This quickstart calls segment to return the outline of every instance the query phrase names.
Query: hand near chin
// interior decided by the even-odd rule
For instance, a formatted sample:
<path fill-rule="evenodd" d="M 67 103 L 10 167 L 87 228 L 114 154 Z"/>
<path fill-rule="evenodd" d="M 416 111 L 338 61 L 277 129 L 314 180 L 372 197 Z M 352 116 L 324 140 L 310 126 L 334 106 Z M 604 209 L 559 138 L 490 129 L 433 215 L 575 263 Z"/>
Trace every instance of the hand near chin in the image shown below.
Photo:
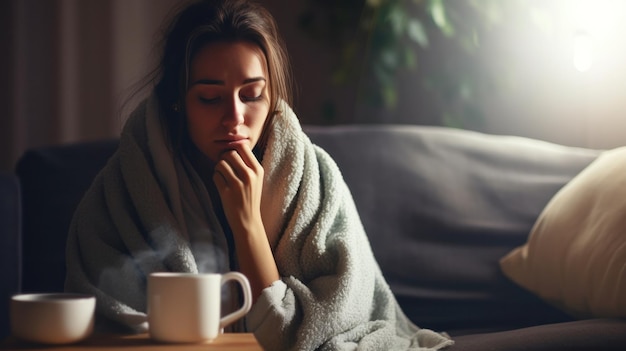
<path fill-rule="evenodd" d="M 260 206 L 264 174 L 264 170 L 248 145 L 240 145 L 235 149 L 224 152 L 216 165 L 213 180 L 219 193 L 226 216 L 234 234 L 254 232 L 258 225 L 262 225 Z"/>
<path fill-rule="evenodd" d="M 213 180 L 219 193 L 227 220 L 232 230 L 240 271 L 249 278 L 255 300 L 261 295 L 261 291 L 280 278 L 278 270 L 262 221 L 260 208 L 264 173 L 263 169 L 247 144 L 243 144 L 222 154 L 221 158 L 216 165 Z"/>

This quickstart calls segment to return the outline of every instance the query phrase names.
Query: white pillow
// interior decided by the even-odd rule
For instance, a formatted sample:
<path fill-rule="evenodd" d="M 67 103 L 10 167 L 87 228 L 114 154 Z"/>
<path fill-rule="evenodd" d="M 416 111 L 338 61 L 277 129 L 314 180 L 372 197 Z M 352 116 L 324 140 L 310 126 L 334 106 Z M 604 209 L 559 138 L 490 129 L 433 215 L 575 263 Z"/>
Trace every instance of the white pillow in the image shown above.
<path fill-rule="evenodd" d="M 577 317 L 626 317 L 626 147 L 604 152 L 585 169 L 560 190 L 549 202 L 539 217 L 532 230 L 527 243 L 513 250 L 500 261 L 501 270 L 513 281 L 551 303 Z"/>

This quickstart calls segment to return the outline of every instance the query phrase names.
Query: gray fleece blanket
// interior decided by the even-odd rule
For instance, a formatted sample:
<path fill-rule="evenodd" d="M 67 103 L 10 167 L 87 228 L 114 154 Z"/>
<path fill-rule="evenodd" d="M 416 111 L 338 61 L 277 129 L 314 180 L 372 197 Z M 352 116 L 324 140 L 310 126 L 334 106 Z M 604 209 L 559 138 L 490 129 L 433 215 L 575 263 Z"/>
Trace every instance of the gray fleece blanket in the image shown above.
<path fill-rule="evenodd" d="M 401 311 L 375 260 L 350 193 L 336 165 L 328 154 L 310 142 L 291 109 L 283 104 L 270 133 L 262 163 L 265 173 L 262 203 L 262 216 L 281 277 L 263 292 L 246 318 L 247 329 L 255 334 L 262 346 L 270 350 L 438 350 L 454 343 L 446 336 L 414 325 Z M 146 276 L 153 271 L 224 272 L 231 270 L 227 239 L 214 211 L 207 191 L 198 175 L 184 158 L 170 151 L 159 123 L 157 101 L 152 96 L 129 117 L 121 136 L 119 148 L 96 178 L 75 212 L 68 237 L 66 290 L 97 295 L 97 311 L 109 319 L 138 330 L 145 330 Z"/>

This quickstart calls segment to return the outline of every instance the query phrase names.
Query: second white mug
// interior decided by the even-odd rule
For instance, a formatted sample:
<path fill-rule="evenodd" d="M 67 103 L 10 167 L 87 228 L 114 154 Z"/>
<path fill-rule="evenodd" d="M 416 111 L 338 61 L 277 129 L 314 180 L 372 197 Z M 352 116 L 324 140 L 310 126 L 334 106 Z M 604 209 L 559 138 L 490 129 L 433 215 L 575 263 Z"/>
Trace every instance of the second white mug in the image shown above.
<path fill-rule="evenodd" d="M 150 337 L 157 341 L 170 342 L 200 342 L 213 340 L 218 335 L 220 330 L 246 315 L 252 305 L 252 295 L 248 279 L 243 274 L 236 272 L 231 272 L 223 274 L 207 274 L 158 272 L 151 274 L 148 279 L 147 297 L 148 301 L 147 312 Z M 243 304 L 239 309 L 221 318 L 221 286 L 228 281 L 236 281 L 241 285 L 243 293 Z"/>

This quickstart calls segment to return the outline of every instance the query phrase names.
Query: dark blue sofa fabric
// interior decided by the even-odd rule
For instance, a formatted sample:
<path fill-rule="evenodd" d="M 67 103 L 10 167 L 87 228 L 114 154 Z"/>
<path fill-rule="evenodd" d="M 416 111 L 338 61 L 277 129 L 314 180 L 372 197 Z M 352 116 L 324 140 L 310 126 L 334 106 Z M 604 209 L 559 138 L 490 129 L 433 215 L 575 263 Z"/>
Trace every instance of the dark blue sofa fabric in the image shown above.
<path fill-rule="evenodd" d="M 10 297 L 20 291 L 21 265 L 21 241 L 20 237 L 21 215 L 20 192 L 18 179 L 14 174 L 1 172 L 0 175 L 0 248 L 2 252 L 0 255 L 0 340 L 9 334 L 9 305 Z"/>
<path fill-rule="evenodd" d="M 117 140 L 89 142 L 38 148 L 27 151 L 17 162 L 16 172 L 20 179 L 23 203 L 23 272 L 22 291 L 27 292 L 56 292 L 63 291 L 65 272 L 65 252 L 66 238 L 73 213 L 84 193 L 90 185 L 95 176 L 113 153 L 118 143 Z"/>

